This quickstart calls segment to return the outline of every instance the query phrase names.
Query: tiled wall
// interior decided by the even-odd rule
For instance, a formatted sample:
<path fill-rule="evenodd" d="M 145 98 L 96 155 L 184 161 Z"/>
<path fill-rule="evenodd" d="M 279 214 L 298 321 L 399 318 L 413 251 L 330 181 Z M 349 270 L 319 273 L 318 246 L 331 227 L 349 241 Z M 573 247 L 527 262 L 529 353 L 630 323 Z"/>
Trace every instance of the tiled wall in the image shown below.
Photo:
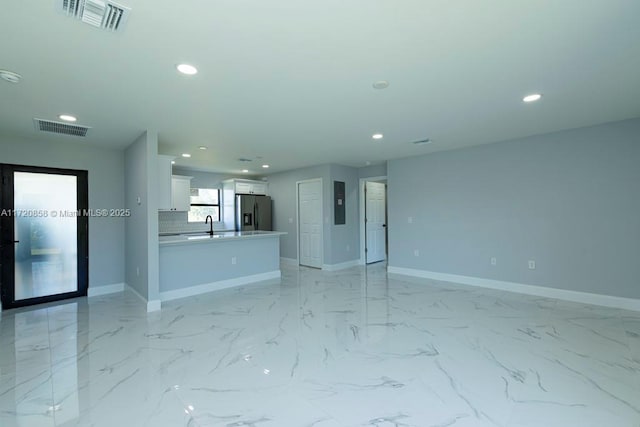
<path fill-rule="evenodd" d="M 175 233 L 209 231 L 209 225 L 204 223 L 188 223 L 187 218 L 188 212 L 163 211 L 159 211 L 159 233 Z"/>

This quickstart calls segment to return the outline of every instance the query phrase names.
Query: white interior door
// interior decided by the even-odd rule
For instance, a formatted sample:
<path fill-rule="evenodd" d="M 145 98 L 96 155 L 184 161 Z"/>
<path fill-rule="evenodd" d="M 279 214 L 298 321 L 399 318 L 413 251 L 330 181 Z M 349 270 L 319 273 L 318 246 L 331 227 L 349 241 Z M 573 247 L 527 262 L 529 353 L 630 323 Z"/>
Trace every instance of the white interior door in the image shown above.
<path fill-rule="evenodd" d="M 366 257 L 366 263 L 371 263 L 386 260 L 386 185 L 382 183 L 370 182 L 365 182 L 365 221 L 366 245 L 365 249 Z"/>
<path fill-rule="evenodd" d="M 299 242 L 299 264 L 317 268 L 322 268 L 322 184 L 320 180 L 298 182 Z"/>

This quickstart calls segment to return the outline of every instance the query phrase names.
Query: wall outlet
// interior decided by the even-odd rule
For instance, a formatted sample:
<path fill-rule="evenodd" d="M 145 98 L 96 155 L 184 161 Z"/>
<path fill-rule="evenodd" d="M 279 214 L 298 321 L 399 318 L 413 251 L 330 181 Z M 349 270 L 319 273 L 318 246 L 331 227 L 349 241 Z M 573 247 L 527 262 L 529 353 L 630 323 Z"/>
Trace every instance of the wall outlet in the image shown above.
<path fill-rule="evenodd" d="M 495 257 L 491 257 L 490 262 L 492 266 L 496 266 L 497 264 L 497 258 Z"/>
<path fill-rule="evenodd" d="M 417 257 L 418 257 L 420 253 L 418 249 L 414 249 L 414 256 Z"/>
<path fill-rule="evenodd" d="M 532 270 L 536 269 L 536 262 L 533 260 L 529 260 L 528 263 L 528 268 Z"/>
<path fill-rule="evenodd" d="M 231 263 L 232 265 L 236 265 L 237 263 L 237 259 L 236 257 L 232 257 L 231 259 Z"/>
<path fill-rule="evenodd" d="M 413 223 L 413 217 L 409 216 L 411 217 L 408 217 L 408 222 L 409 224 Z"/>

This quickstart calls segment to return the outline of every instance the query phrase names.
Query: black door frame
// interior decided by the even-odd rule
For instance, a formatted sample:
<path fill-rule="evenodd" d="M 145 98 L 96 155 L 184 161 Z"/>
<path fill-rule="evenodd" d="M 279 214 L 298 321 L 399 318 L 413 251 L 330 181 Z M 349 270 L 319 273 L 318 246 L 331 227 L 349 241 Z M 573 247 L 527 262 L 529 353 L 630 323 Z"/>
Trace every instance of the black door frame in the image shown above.
<path fill-rule="evenodd" d="M 78 297 L 87 295 L 89 282 L 88 273 L 88 216 L 84 214 L 77 214 L 77 270 L 78 283 L 77 291 L 65 293 L 32 298 L 15 301 L 15 252 L 14 248 L 15 236 L 13 210 L 14 212 L 14 172 L 21 172 L 62 175 L 72 175 L 77 177 L 77 206 L 79 213 L 88 212 L 88 172 L 84 170 L 65 169 L 9 164 L 0 164 L 2 180 L 2 187 L 0 200 L 2 212 L 0 219 L 0 261 L 1 265 L 0 278 L 0 296 L 3 309 L 15 308 L 48 302 Z"/>

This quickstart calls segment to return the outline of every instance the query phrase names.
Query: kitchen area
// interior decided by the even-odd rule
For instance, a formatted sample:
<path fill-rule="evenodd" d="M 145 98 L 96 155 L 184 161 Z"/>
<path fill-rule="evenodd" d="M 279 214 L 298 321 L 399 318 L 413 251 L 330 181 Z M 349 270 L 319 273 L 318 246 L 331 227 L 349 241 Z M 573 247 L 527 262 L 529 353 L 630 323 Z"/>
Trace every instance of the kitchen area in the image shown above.
<path fill-rule="evenodd" d="M 268 194 L 268 181 L 230 177 L 210 173 L 173 168 L 171 156 L 158 155 L 159 294 L 162 302 L 241 285 L 280 278 L 280 236 L 287 233 L 272 231 L 272 201 Z"/>

